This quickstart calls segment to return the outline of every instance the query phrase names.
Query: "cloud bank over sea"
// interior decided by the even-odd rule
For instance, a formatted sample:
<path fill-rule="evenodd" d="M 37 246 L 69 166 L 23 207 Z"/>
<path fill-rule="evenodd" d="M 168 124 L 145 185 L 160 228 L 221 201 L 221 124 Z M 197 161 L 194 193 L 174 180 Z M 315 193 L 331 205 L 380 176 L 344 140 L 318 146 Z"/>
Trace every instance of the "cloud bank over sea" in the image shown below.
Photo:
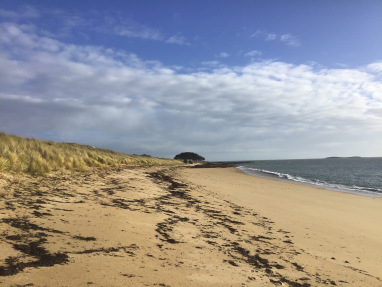
<path fill-rule="evenodd" d="M 297 65 L 276 60 L 262 59 L 240 66 L 216 65 L 206 66 L 201 63 L 198 67 L 167 66 L 156 60 L 145 60 L 132 53 L 99 45 L 81 45 L 62 41 L 33 25 L 2 22 L 0 28 L 0 130 L 14 134 L 61 141 L 85 143 L 129 153 L 151 153 L 156 156 L 172 156 L 181 151 L 193 151 L 202 153 L 209 160 L 265 159 L 285 157 L 298 158 L 337 155 L 341 156 L 358 155 L 366 156 L 378 154 L 382 141 L 382 61 L 351 69 L 340 69 L 326 68 L 315 63 Z"/>

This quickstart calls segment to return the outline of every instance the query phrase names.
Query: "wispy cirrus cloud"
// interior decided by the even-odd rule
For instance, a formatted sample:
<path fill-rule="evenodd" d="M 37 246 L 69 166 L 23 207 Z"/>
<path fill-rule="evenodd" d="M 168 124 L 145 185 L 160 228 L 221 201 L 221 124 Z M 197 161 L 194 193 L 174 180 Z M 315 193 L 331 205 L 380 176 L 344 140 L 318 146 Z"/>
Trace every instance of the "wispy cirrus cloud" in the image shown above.
<path fill-rule="evenodd" d="M 99 28 L 106 33 L 111 33 L 120 36 L 131 38 L 137 38 L 147 40 L 159 41 L 164 43 L 180 45 L 190 45 L 185 36 L 180 33 L 173 35 L 168 35 L 156 27 L 153 27 L 139 23 L 131 19 L 126 19 L 125 17 L 121 17 L 117 15 L 112 16 L 107 16 L 107 21 L 105 21 L 105 25 Z"/>
<path fill-rule="evenodd" d="M 164 37 L 163 36 L 159 30 L 136 24 L 130 24 L 125 25 L 118 25 L 114 27 L 113 26 L 113 31 L 116 35 L 129 37 L 134 38 L 138 38 L 150 40 L 155 40 L 164 41 Z"/>
<path fill-rule="evenodd" d="M 180 45 L 190 45 L 186 38 L 180 33 L 173 35 L 167 35 L 159 29 L 138 23 L 130 19 L 126 19 L 123 17 L 116 16 L 112 18 L 108 17 L 108 23 L 101 29 L 106 33 L 112 33 L 116 35 L 131 38 L 139 38 L 145 40 L 150 40 L 159 41 L 164 43 Z"/>
<path fill-rule="evenodd" d="M 36 9 L 31 6 L 27 5 L 21 8 L 20 11 L 14 11 L 2 9 L 0 9 L 0 16 L 7 19 L 17 20 L 18 19 L 33 19 L 40 18 L 41 16 L 40 12 Z"/>
<path fill-rule="evenodd" d="M 169 37 L 166 41 L 166 43 L 182 45 L 190 45 L 190 44 L 185 37 L 180 34 L 176 35 L 174 35 Z"/>
<path fill-rule="evenodd" d="M 296 36 L 289 34 L 284 34 L 280 36 L 280 41 L 285 43 L 289 46 L 295 47 L 299 47 L 300 46 L 300 42 L 298 38 Z"/>
<path fill-rule="evenodd" d="M 277 39 L 278 37 L 276 34 L 272 33 L 267 33 L 265 36 L 265 41 L 272 41 Z"/>
<path fill-rule="evenodd" d="M 53 38 L 63 38 L 72 37 L 76 35 L 81 35 L 81 37 L 91 37 L 91 33 L 101 33 L 123 37 L 155 41 L 172 44 L 181 45 L 190 45 L 185 36 L 180 33 L 173 35 L 168 35 L 159 28 L 143 24 L 121 15 L 117 13 L 99 12 L 91 11 L 85 16 L 78 12 L 69 12 L 57 9 L 53 10 L 45 9 L 38 10 L 30 6 L 24 6 L 18 11 L 13 11 L 0 9 L 0 16 L 13 21 L 17 21 L 21 22 L 28 19 L 34 19 L 42 17 L 54 19 L 55 27 L 48 27 L 44 31 L 42 27 L 40 33 Z"/>
<path fill-rule="evenodd" d="M 257 50 L 254 50 L 250 51 L 244 54 L 245 56 L 250 57 L 258 57 L 262 55 L 263 53 L 261 51 Z"/>
<path fill-rule="evenodd" d="M 301 43 L 297 36 L 294 35 L 290 33 L 281 34 L 281 35 L 275 33 L 271 33 L 261 30 L 257 30 L 255 33 L 251 34 L 251 37 L 264 39 L 264 41 L 278 41 L 283 43 L 291 47 L 297 47 L 301 46 Z"/>
<path fill-rule="evenodd" d="M 225 52 L 222 52 L 217 55 L 216 56 L 216 57 L 221 58 L 228 58 L 230 55 L 229 54 Z"/>

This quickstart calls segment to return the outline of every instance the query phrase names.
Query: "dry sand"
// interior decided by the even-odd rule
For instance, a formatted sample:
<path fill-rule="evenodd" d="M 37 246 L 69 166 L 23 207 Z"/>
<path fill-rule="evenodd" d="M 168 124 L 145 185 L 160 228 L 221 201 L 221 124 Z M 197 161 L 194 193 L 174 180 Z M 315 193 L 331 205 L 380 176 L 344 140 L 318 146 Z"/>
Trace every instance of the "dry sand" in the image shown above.
<path fill-rule="evenodd" d="M 382 200 L 323 190 L 308 186 L 248 176 L 233 168 L 128 168 L 115 171 L 95 171 L 88 173 L 56 173 L 44 178 L 36 178 L 18 175 L 0 175 L 0 286 L 293 286 L 382 286 L 380 262 L 382 257 Z"/>

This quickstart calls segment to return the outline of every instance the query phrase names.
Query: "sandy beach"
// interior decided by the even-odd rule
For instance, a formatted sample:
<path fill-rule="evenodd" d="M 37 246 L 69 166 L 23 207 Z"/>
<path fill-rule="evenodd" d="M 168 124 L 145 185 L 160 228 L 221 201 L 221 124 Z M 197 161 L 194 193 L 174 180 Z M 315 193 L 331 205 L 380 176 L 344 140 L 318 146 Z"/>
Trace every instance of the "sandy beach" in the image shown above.
<path fill-rule="evenodd" d="M 25 175 L 0 174 L 0 286 L 382 286 L 382 270 L 379 265 L 382 254 L 382 199 L 328 191 L 309 186 L 249 176 L 234 168 L 146 167 L 115 170 L 98 170 L 82 173 L 58 172 L 37 178 Z"/>

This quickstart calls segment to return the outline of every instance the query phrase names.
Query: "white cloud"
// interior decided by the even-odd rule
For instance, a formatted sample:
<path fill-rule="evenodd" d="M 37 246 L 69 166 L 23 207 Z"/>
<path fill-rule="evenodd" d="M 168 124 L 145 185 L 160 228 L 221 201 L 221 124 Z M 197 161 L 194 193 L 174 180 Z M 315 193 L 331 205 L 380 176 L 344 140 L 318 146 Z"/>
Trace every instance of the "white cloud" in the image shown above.
<path fill-rule="evenodd" d="M 301 43 L 297 36 L 294 35 L 290 33 L 286 33 L 281 35 L 279 35 L 275 33 L 270 33 L 262 30 L 258 30 L 250 36 L 255 38 L 259 37 L 264 39 L 264 41 L 279 41 L 291 47 L 297 47 L 301 46 Z"/>
<path fill-rule="evenodd" d="M 278 38 L 276 34 L 272 33 L 268 33 L 267 35 L 266 33 L 265 40 L 268 41 L 272 41 L 277 39 Z"/>
<path fill-rule="evenodd" d="M 125 36 L 127 37 L 138 38 L 153 40 L 163 40 L 163 37 L 159 31 L 145 26 L 139 25 L 133 24 L 135 25 L 123 25 L 115 26 L 113 30 L 116 35 Z"/>
<path fill-rule="evenodd" d="M 253 50 L 244 54 L 246 55 L 244 56 L 253 57 L 257 57 L 262 55 L 262 52 L 257 50 Z"/>
<path fill-rule="evenodd" d="M 295 65 L 282 62 L 258 61 L 245 66 L 223 67 L 214 62 L 204 63 L 215 68 L 204 72 L 197 69 L 189 73 L 183 73 L 154 61 L 145 61 L 134 55 L 108 48 L 67 44 L 47 37 L 41 37 L 29 26 L 2 24 L 0 28 L 0 68 L 0 83 L 0 130 L 27 136 L 42 137 L 50 133 L 61 140 L 91 144 L 133 153 L 149 153 L 160 156 L 172 156 L 184 150 L 199 152 L 210 160 L 229 159 L 295 157 L 338 155 L 379 155 L 382 142 L 382 84 L 380 78 L 380 63 L 372 63 L 368 67 L 357 69 L 330 69 L 318 68 L 313 65 Z"/>
<path fill-rule="evenodd" d="M 19 17 L 19 14 L 14 11 L 4 10 L 5 9 L 0 9 L 0 16 L 6 18 L 12 18 L 14 19 Z"/>
<path fill-rule="evenodd" d="M 162 32 L 157 29 L 152 28 L 134 23 L 130 23 L 130 24 L 114 26 L 113 30 L 116 35 L 129 37 L 134 38 L 139 38 L 147 40 L 153 40 L 160 41 L 171 44 L 184 45 L 191 45 L 184 36 L 180 34 L 169 36 L 171 37 L 165 37 Z"/>
<path fill-rule="evenodd" d="M 175 35 L 170 37 L 165 41 L 168 43 L 172 44 L 185 45 L 189 45 L 189 44 L 184 36 L 180 35 Z"/>
<path fill-rule="evenodd" d="M 116 15 L 111 15 L 107 16 L 104 16 L 105 20 L 103 24 L 102 22 L 97 29 L 106 33 L 110 33 L 111 32 L 116 35 L 123 36 L 131 38 L 138 38 L 146 40 L 151 40 L 160 41 L 165 43 L 181 45 L 189 45 L 189 43 L 185 37 L 180 33 L 170 36 L 166 36 L 159 28 L 155 28 L 145 25 L 139 23 L 130 19 Z"/>
<path fill-rule="evenodd" d="M 300 46 L 300 42 L 298 38 L 296 36 L 289 34 L 284 34 L 280 36 L 280 40 L 281 42 L 285 42 L 288 46 L 296 47 Z"/>
<path fill-rule="evenodd" d="M 164 42 L 165 43 L 181 45 L 190 45 L 186 38 L 180 33 L 170 36 L 165 33 L 158 28 L 139 23 L 128 17 L 123 16 L 118 13 L 110 13 L 105 11 L 100 13 L 93 10 L 87 13 L 86 17 L 79 12 L 68 12 L 64 10 L 56 9 L 43 9 L 37 10 L 31 6 L 25 6 L 16 11 L 0 9 L 0 16 L 4 17 L 16 22 L 21 22 L 27 20 L 34 19 L 42 17 L 47 18 L 51 18 L 57 25 L 54 32 L 47 30 L 40 30 L 39 34 L 56 39 L 71 38 L 75 35 L 79 35 L 83 38 L 89 39 L 94 32 L 115 35 L 123 37 Z"/>
<path fill-rule="evenodd" d="M 27 6 L 24 6 L 17 12 L 9 10 L 1 9 L 0 10 L 0 16 L 6 18 L 14 20 L 21 19 L 21 18 L 26 19 L 35 19 L 40 17 L 41 16 L 39 12 L 34 8 L 31 6 L 25 5 Z"/>
<path fill-rule="evenodd" d="M 220 62 L 218 61 L 206 61 L 202 62 L 202 65 L 210 67 L 216 67 L 220 65 Z"/>
<path fill-rule="evenodd" d="M 261 30 L 257 30 L 257 31 L 251 34 L 250 37 L 258 37 L 263 36 L 265 32 Z"/>
<path fill-rule="evenodd" d="M 377 73 L 382 74 L 382 62 L 378 62 L 370 64 L 366 67 L 372 72 L 374 72 Z"/>
<path fill-rule="evenodd" d="M 222 52 L 216 56 L 220 58 L 225 58 L 229 57 L 229 54 L 225 52 Z"/>

